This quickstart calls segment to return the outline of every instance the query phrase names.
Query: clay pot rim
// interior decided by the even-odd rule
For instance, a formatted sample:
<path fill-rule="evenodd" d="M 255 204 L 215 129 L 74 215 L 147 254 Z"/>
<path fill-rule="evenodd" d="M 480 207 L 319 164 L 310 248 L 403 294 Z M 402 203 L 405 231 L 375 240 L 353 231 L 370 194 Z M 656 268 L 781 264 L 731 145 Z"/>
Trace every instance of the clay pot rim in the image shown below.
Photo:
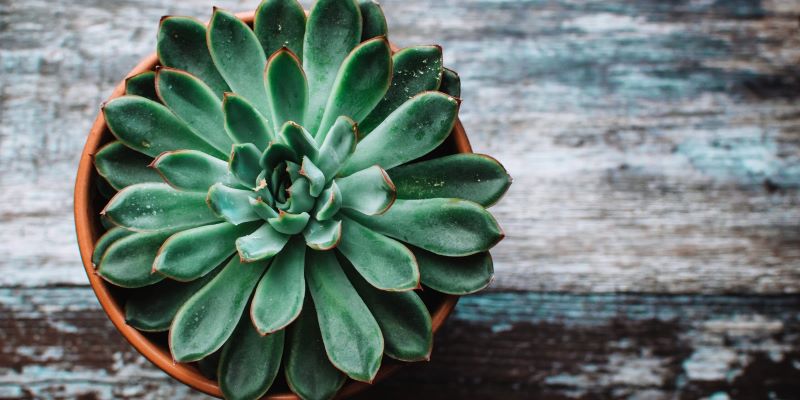
<path fill-rule="evenodd" d="M 91 286 L 106 314 L 116 328 L 134 348 L 156 366 L 175 379 L 186 385 L 211 396 L 221 397 L 222 393 L 216 381 L 206 378 L 192 365 L 174 362 L 169 352 L 149 339 L 141 332 L 126 324 L 124 314 L 124 305 L 119 303 L 111 294 L 111 285 L 97 275 L 91 260 L 95 244 L 99 236 L 95 222 L 99 216 L 91 202 L 93 192 L 95 191 L 93 157 L 110 133 L 107 128 L 103 114 L 100 111 L 90 131 L 80 158 L 74 192 L 74 214 L 77 237 L 81 258 Z M 124 94 L 126 80 L 134 75 L 154 69 L 159 60 L 155 52 L 145 58 L 129 72 L 126 76 L 115 88 L 106 102 Z M 446 295 L 432 315 L 432 325 L 434 333 L 439 329 L 453 310 L 460 296 Z M 471 147 L 464 128 L 458 118 L 451 134 L 459 153 L 472 153 Z M 367 388 L 370 384 L 349 380 L 338 394 L 339 398 L 351 396 Z M 375 383 L 397 370 L 402 364 L 383 364 L 376 377 Z M 266 399 L 277 400 L 294 400 L 299 398 L 292 393 L 267 394 Z M 252 24 L 254 11 L 235 14 L 247 24 Z M 393 52 L 398 50 L 397 46 L 391 45 Z"/>

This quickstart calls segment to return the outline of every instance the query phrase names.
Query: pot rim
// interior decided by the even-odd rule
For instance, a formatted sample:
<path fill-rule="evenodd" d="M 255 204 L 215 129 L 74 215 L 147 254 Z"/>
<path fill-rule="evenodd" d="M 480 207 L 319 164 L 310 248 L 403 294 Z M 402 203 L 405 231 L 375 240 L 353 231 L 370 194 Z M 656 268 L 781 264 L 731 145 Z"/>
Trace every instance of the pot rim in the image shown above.
<path fill-rule="evenodd" d="M 93 190 L 95 192 L 93 157 L 103 142 L 104 138 L 110 135 L 102 112 L 99 112 L 90 131 L 80 157 L 74 192 L 74 218 L 81 259 L 91 286 L 104 311 L 116 328 L 133 347 L 153 364 L 173 378 L 194 389 L 215 397 L 223 397 L 217 381 L 205 378 L 194 365 L 174 362 L 168 350 L 150 340 L 141 332 L 126 324 L 124 314 L 124 305 L 119 303 L 111 294 L 111 285 L 102 279 L 96 272 L 91 260 L 94 247 L 99 235 L 95 222 L 99 215 L 91 203 Z M 115 88 L 106 102 L 123 95 L 125 90 L 125 81 L 131 76 L 154 69 L 158 62 L 158 55 L 154 52 L 139 62 Z M 460 296 L 454 295 L 445 295 L 443 300 L 432 315 L 432 327 L 435 334 L 453 310 Z M 459 153 L 471 153 L 472 149 L 462 123 L 457 119 L 451 135 Z M 368 383 L 349 380 L 338 392 L 337 398 L 349 397 L 369 387 Z M 379 381 L 399 369 L 403 364 L 384 365 L 380 369 L 374 381 Z M 277 400 L 294 400 L 299 399 L 293 392 L 283 393 L 267 394 L 264 399 Z M 239 18 L 250 25 L 253 21 L 254 11 L 235 14 Z M 395 46 L 391 45 L 393 53 L 399 49 Z"/>

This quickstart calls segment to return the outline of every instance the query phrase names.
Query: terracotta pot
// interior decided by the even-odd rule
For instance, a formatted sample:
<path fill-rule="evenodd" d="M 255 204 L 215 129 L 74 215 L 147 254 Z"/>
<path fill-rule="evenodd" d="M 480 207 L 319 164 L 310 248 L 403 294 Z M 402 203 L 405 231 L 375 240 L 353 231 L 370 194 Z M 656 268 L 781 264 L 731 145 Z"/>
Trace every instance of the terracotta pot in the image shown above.
<path fill-rule="evenodd" d="M 103 232 L 99 217 L 99 213 L 105 202 L 96 188 L 95 180 L 97 176 L 93 164 L 93 156 L 100 146 L 114 139 L 106 125 L 102 112 L 100 111 L 91 129 L 81 156 L 76 179 L 74 199 L 74 210 L 77 238 L 82 261 L 92 287 L 101 305 L 114 325 L 128 342 L 150 361 L 172 377 L 189 386 L 206 394 L 218 397 L 222 395 L 217 382 L 204 376 L 194 364 L 174 363 L 166 343 L 162 343 L 126 324 L 124 313 L 125 290 L 116 287 L 103 280 L 96 274 L 91 258 L 96 241 Z M 461 122 L 457 120 L 449 138 L 437 151 L 441 153 L 471 153 L 471 147 Z M 444 295 L 431 305 L 433 332 L 438 330 L 453 310 L 458 300 L 458 296 Z M 144 59 L 128 73 L 127 77 L 154 69 L 158 63 L 157 55 L 153 53 Z M 370 385 L 350 380 L 340 391 L 338 398 L 350 397 L 366 388 Z M 376 381 L 381 380 L 399 368 L 403 364 L 390 362 L 384 357 L 384 363 L 376 377 Z M 299 399 L 293 393 L 270 393 L 264 398 L 276 400 Z M 124 80 L 116 86 L 107 101 L 123 95 L 125 88 Z M 236 14 L 239 18 L 249 24 L 253 22 L 253 12 Z M 392 45 L 393 52 L 398 50 Z"/>

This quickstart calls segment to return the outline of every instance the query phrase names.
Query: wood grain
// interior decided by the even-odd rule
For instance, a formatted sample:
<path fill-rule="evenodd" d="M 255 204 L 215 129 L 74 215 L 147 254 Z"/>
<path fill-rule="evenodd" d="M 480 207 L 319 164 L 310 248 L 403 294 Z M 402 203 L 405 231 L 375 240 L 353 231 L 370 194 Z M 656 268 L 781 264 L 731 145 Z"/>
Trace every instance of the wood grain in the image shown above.
<path fill-rule="evenodd" d="M 800 388 L 800 297 L 792 295 L 762 297 L 712 296 L 504 293 L 486 293 L 462 299 L 456 312 L 437 336 L 432 361 L 409 366 L 364 394 L 360 399 L 467 399 L 594 398 L 679 398 L 695 399 L 725 393 L 732 398 L 759 399 L 772 392 L 779 399 L 797 398 Z M 153 367 L 121 338 L 99 308 L 90 289 L 82 287 L 0 289 L 0 398 L 195 398 L 199 396 Z"/>
<path fill-rule="evenodd" d="M 364 398 L 608 398 L 798 398 L 800 274 L 800 3 L 780 0 L 692 1 L 383 0 L 393 41 L 400 45 L 438 43 L 444 46 L 446 64 L 462 75 L 464 101 L 460 114 L 476 152 L 490 153 L 506 165 L 516 181 L 505 199 L 493 208 L 508 236 L 494 251 L 497 279 L 488 293 L 462 300 L 452 321 L 438 339 L 432 363 L 408 369 L 365 394 Z M 80 149 L 99 106 L 126 71 L 154 48 L 158 18 L 166 14 L 208 17 L 212 4 L 236 11 L 255 8 L 256 1 L 75 0 L 0 1 L 0 239 L 0 398 L 197 398 L 197 394 L 169 379 L 129 348 L 98 309 L 79 262 L 71 212 L 72 185 Z"/>
<path fill-rule="evenodd" d="M 680 2 L 668 7 L 659 2 L 570 2 L 420 0 L 384 2 L 394 41 L 403 46 L 436 41 L 444 45 L 446 63 L 462 73 L 465 100 L 460 113 L 476 151 L 493 154 L 506 165 L 516 181 L 505 199 L 494 210 L 509 236 L 495 251 L 498 289 L 549 290 L 580 292 L 632 291 L 658 293 L 797 293 L 800 289 L 800 154 L 800 38 L 797 25 L 800 7 L 790 2 Z M 37 0 L 22 4 L 6 0 L 2 3 L 0 116 L 0 164 L 5 174 L 0 178 L 0 251 L 9 255 L 0 262 L 0 284 L 11 287 L 85 283 L 75 250 L 69 200 L 77 157 L 98 105 L 130 67 L 153 49 L 158 17 L 166 13 L 207 17 L 211 2 L 195 0 L 168 5 L 152 0 L 54 2 Z M 238 11 L 256 5 L 222 0 L 218 5 Z"/>

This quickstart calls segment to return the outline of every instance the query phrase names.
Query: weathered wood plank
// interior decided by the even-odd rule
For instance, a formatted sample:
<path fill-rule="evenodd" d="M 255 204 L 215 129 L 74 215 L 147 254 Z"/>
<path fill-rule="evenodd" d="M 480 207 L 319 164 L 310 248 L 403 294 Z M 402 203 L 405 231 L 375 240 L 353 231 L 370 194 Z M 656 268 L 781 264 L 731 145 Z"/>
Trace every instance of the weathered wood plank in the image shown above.
<path fill-rule="evenodd" d="M 746 0 L 733 2 L 516 1 L 478 0 L 384 0 L 394 42 L 404 45 L 436 41 L 444 45 L 446 62 L 462 74 L 465 100 L 461 114 L 476 150 L 493 154 L 506 164 L 516 181 L 506 199 L 494 209 L 509 236 L 495 251 L 498 289 L 551 290 L 577 292 L 631 291 L 657 293 L 800 293 L 800 66 L 800 38 L 797 25 L 800 7 L 796 2 Z M 100 104 L 112 87 L 138 59 L 153 50 L 158 18 L 165 13 L 207 17 L 212 3 L 234 10 L 252 9 L 257 2 L 193 0 L 177 2 L 147 0 L 59 2 L 40 0 L 22 2 L 0 1 L 0 189 L 0 253 L 0 285 L 7 287 L 86 283 L 77 255 L 70 211 L 75 166 L 87 132 Z"/>
<path fill-rule="evenodd" d="M 730 398 L 765 399 L 771 393 L 782 399 L 795 398 L 800 391 L 800 300 L 797 295 L 749 297 L 729 296 L 591 295 L 495 292 L 462 298 L 455 314 L 438 336 L 431 363 L 409 366 L 360 398 L 403 399 L 407 398 L 494 399 L 564 398 L 699 398 L 725 392 Z M 0 289 L 0 398 L 52 397 L 119 398 L 194 398 L 198 396 L 153 367 L 126 344 L 104 316 L 88 287 L 64 287 L 45 289 Z"/>

